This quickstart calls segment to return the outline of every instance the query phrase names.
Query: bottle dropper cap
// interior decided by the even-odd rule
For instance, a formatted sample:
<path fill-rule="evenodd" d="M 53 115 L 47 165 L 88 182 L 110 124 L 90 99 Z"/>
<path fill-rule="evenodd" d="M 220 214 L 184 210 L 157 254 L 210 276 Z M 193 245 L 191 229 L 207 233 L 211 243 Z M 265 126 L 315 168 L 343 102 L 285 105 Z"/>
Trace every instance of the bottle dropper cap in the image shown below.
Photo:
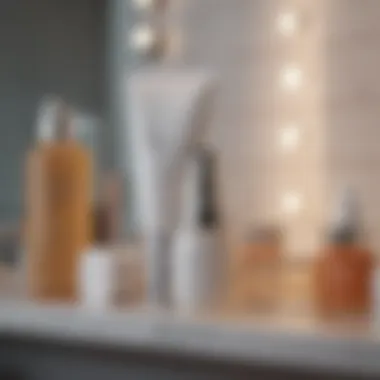
<path fill-rule="evenodd" d="M 359 214 L 359 204 L 355 192 L 347 186 L 338 197 L 336 205 L 332 218 L 331 226 L 329 232 L 329 241 L 334 243 L 349 244 L 356 242 L 358 239 L 360 229 Z"/>

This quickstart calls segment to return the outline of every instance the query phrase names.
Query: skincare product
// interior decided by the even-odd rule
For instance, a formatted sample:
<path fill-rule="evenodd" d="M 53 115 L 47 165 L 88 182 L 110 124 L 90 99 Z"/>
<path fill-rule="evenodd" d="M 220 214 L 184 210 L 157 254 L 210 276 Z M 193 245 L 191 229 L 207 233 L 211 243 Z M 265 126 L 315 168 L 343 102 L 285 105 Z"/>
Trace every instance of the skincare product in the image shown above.
<path fill-rule="evenodd" d="M 170 306 L 170 269 L 173 234 L 180 220 L 181 192 L 183 185 L 183 174 L 191 152 L 203 137 L 214 96 L 213 82 L 206 72 L 175 69 L 157 69 L 142 70 L 129 78 L 129 125 L 132 156 L 132 165 L 135 178 L 138 221 L 145 243 L 147 271 L 147 294 L 148 302 L 155 306 L 166 307 Z"/>
<path fill-rule="evenodd" d="M 123 274 L 120 268 L 125 269 L 122 265 L 123 261 L 123 250 L 119 244 L 120 232 L 120 219 L 119 214 L 121 198 L 121 183 L 118 179 L 118 176 L 114 175 L 106 180 L 100 196 L 100 200 L 94 210 L 94 244 L 86 249 L 81 255 L 78 276 L 78 286 L 79 296 L 82 306 L 88 307 L 94 309 L 103 309 L 114 305 L 120 293 L 124 291 L 123 286 L 123 282 L 128 274 L 126 270 Z"/>
<path fill-rule="evenodd" d="M 26 207 L 26 226 L 27 284 L 29 294 L 34 298 L 47 300 L 73 301 L 76 296 L 76 277 L 79 254 L 90 243 L 90 236 L 92 188 L 92 166 L 89 153 L 73 138 L 74 134 L 70 109 L 61 99 L 49 97 L 43 100 L 39 113 L 38 124 L 38 143 L 28 157 L 27 164 Z"/>
<path fill-rule="evenodd" d="M 281 231 L 279 227 L 268 225 L 262 225 L 252 229 L 247 236 L 242 246 L 236 253 L 234 260 L 233 282 L 234 288 L 232 296 L 235 307 L 241 309 L 248 311 L 266 311 L 271 310 L 278 306 L 280 297 L 283 239 Z"/>
<path fill-rule="evenodd" d="M 374 265 L 373 256 L 365 247 L 359 238 L 360 232 L 358 217 L 359 208 L 355 194 L 350 190 L 346 190 L 340 198 L 338 204 L 337 212 L 329 231 L 327 244 L 317 259 L 315 271 L 315 282 L 316 304 L 317 311 L 324 316 L 341 317 L 368 314 L 371 309 L 372 297 L 372 282 Z"/>
<path fill-rule="evenodd" d="M 221 236 L 219 215 L 216 198 L 216 159 L 212 151 L 204 149 L 199 149 L 194 160 L 188 171 L 188 193 L 185 217 L 176 233 L 173 253 L 172 284 L 174 305 L 179 312 L 197 312 L 211 309 L 217 306 L 220 301 L 222 286 L 225 280 L 224 273 L 226 259 L 221 242 Z"/>

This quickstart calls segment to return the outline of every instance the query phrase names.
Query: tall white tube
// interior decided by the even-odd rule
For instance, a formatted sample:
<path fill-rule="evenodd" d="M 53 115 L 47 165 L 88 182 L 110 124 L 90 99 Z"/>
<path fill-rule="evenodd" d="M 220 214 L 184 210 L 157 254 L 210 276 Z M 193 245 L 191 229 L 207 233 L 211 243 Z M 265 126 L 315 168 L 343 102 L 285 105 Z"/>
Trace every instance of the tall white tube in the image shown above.
<path fill-rule="evenodd" d="M 188 172 L 187 193 L 184 217 L 180 228 L 176 231 L 172 262 L 172 281 L 173 301 L 177 311 L 188 313 L 207 311 L 218 306 L 224 281 L 225 257 L 221 242 L 220 219 L 216 191 L 216 157 L 211 150 L 200 149 L 196 154 L 193 165 Z"/>
<path fill-rule="evenodd" d="M 130 122 L 130 140 L 132 149 L 137 208 L 139 223 L 146 241 L 147 263 L 148 299 L 151 303 L 161 306 L 168 306 L 170 302 L 170 257 L 173 232 L 179 223 L 184 170 L 188 160 L 189 154 L 202 139 L 208 120 L 214 95 L 214 85 L 210 75 L 204 72 L 161 69 L 148 69 L 134 74 L 129 80 Z"/>

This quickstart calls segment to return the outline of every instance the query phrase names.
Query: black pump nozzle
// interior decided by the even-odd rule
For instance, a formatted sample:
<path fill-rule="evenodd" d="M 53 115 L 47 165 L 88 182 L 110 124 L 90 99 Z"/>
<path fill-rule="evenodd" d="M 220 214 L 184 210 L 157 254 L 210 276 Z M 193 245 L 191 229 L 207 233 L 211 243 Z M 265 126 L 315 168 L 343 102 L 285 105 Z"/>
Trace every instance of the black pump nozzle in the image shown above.
<path fill-rule="evenodd" d="M 216 166 L 216 158 L 214 153 L 210 149 L 202 148 L 196 152 L 196 159 L 198 179 L 197 184 L 197 195 L 199 199 L 198 208 L 196 218 L 197 222 L 201 228 L 207 229 L 216 228 L 219 224 L 219 219 L 217 202 Z"/>

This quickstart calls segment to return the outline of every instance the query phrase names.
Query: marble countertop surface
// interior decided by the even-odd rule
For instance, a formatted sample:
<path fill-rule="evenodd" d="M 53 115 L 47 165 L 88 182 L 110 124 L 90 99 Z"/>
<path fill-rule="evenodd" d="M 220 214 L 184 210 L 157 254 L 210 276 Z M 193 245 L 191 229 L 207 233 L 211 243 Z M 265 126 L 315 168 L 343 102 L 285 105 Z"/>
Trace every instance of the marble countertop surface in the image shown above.
<path fill-rule="evenodd" d="M 79 306 L 49 305 L 40 305 L 25 301 L 0 299 L 0 336 L 7 337 L 35 338 L 71 344 L 88 344 L 105 348 L 150 350 L 182 355 L 227 361 L 251 363 L 257 362 L 275 366 L 284 365 L 302 369 L 334 371 L 362 374 L 380 375 L 380 336 L 376 323 L 352 323 L 326 326 L 309 317 L 293 317 L 275 314 L 258 316 L 215 315 L 191 317 L 159 312 L 140 307 L 123 310 L 113 309 L 101 311 L 87 310 Z"/>

